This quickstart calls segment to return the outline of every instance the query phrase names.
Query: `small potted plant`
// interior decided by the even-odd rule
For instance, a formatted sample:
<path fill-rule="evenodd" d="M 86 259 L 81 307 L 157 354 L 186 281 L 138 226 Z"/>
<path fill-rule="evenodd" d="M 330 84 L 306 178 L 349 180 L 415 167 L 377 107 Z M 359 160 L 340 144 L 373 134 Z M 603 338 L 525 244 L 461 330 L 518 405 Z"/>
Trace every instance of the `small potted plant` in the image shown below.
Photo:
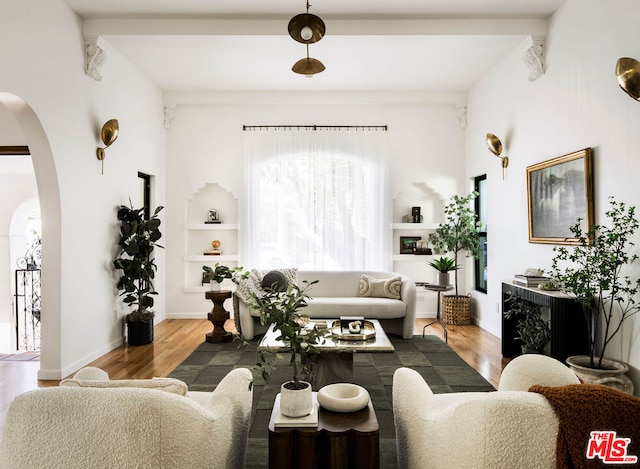
<path fill-rule="evenodd" d="M 254 302 L 249 306 L 259 311 L 261 324 L 273 324 L 274 331 L 280 333 L 277 339 L 287 345 L 290 358 L 289 363 L 292 367 L 292 379 L 282 384 L 280 402 L 282 414 L 291 417 L 301 417 L 309 414 L 312 409 L 312 388 L 310 383 L 302 379 L 302 373 L 307 367 L 307 357 L 319 353 L 316 346 L 323 341 L 327 331 L 321 330 L 316 327 L 310 328 L 306 327 L 309 318 L 301 314 L 300 310 L 307 306 L 307 302 L 309 298 L 308 291 L 317 281 L 310 282 L 304 281 L 302 287 L 290 283 L 283 292 L 280 288 L 266 288 L 261 296 L 254 295 Z M 274 353 L 265 351 L 257 353 L 259 357 L 255 368 L 264 380 L 268 381 L 272 370 L 275 357 Z"/>
<path fill-rule="evenodd" d="M 230 279 L 236 282 L 238 278 L 247 275 L 247 273 L 241 275 L 242 267 L 231 267 L 217 263 L 212 268 L 208 266 L 203 266 L 203 271 L 202 284 L 209 284 L 212 291 L 220 290 L 222 282 L 226 279 Z"/>
<path fill-rule="evenodd" d="M 635 215 L 635 206 L 629 206 L 610 197 L 610 209 L 605 213 L 610 225 L 593 225 L 585 233 L 580 219 L 570 229 L 579 244 L 569 247 L 559 246 L 554 248 L 555 256 L 552 261 L 551 275 L 564 291 L 574 295 L 581 307 L 586 321 L 588 333 L 588 356 L 567 357 L 567 361 L 577 375 L 585 382 L 610 382 L 612 386 L 633 393 L 633 382 L 624 373 L 629 369 L 627 363 L 605 357 L 608 346 L 629 318 L 639 312 L 640 278 L 632 278 L 623 274 L 631 263 L 638 259 L 638 255 L 629 252 L 634 245 L 633 240 L 640 223 Z"/>
<path fill-rule="evenodd" d="M 162 236 L 159 227 L 161 222 L 157 215 L 164 207 L 158 206 L 149 219 L 144 220 L 144 208 L 135 209 L 132 205 L 129 207 L 122 205 L 117 212 L 117 218 L 120 222 L 120 233 L 118 239 L 119 250 L 113 264 L 114 269 L 121 270 L 122 274 L 117 282 L 117 286 L 124 303 L 129 306 L 135 307 L 134 311 L 127 314 L 125 318 L 128 331 L 128 344 L 133 345 L 143 345 L 153 341 L 153 323 L 154 313 L 151 309 L 154 304 L 154 297 L 157 293 L 154 288 L 153 282 L 157 268 L 153 254 L 155 247 L 162 248 L 157 242 Z"/>
<path fill-rule="evenodd" d="M 525 300 L 512 296 L 507 301 L 509 308 L 504 314 L 506 319 L 517 317 L 516 331 L 517 333 L 516 338 L 522 341 L 522 353 L 543 353 L 544 349 L 551 339 L 551 331 L 548 322 L 542 318 L 540 306 Z"/>
<path fill-rule="evenodd" d="M 437 259 L 432 260 L 427 264 L 432 267 L 438 271 L 438 285 L 445 286 L 450 285 L 450 271 L 456 270 L 460 267 L 455 263 L 455 259 L 448 257 L 443 256 Z"/>

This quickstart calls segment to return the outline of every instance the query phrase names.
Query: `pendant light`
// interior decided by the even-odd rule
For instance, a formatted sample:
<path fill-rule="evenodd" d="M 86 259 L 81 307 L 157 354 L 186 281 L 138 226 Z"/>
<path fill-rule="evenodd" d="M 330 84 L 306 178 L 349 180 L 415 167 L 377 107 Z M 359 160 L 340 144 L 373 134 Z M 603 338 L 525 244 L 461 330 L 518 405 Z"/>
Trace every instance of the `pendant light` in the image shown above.
<path fill-rule="evenodd" d="M 296 41 L 306 45 L 307 52 L 306 57 L 299 60 L 293 65 L 292 70 L 296 73 L 310 77 L 325 70 L 325 67 L 320 60 L 309 57 L 309 44 L 317 42 L 324 37 L 326 30 L 323 20 L 317 16 L 309 13 L 310 2 L 307 0 L 306 5 L 306 13 L 298 14 L 291 19 L 288 25 L 288 31 L 290 36 Z"/>

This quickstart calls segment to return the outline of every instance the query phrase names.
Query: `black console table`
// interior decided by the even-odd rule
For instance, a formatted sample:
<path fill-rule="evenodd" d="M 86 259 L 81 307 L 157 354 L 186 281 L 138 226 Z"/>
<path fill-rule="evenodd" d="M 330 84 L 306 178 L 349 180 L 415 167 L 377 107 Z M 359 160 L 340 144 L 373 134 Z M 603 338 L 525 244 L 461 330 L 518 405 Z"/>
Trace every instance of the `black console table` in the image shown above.
<path fill-rule="evenodd" d="M 587 324 L 578 303 L 566 294 L 561 292 L 548 291 L 516 285 L 508 282 L 502 282 L 502 308 L 503 314 L 507 306 L 506 303 L 510 296 L 514 296 L 541 306 L 549 308 L 551 336 L 550 349 L 550 355 L 563 362 L 568 356 L 588 353 L 588 339 Z M 504 358 L 513 358 L 521 354 L 521 342 L 515 338 L 517 318 L 513 316 L 508 320 L 502 315 L 502 354 Z"/>

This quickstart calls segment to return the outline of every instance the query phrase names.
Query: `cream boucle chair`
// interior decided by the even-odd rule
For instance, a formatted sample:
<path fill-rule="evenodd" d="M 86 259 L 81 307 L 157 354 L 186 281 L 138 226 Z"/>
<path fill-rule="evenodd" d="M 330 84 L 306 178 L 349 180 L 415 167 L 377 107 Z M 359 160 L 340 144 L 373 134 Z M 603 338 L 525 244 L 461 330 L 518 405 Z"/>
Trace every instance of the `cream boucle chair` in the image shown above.
<path fill-rule="evenodd" d="M 531 385 L 556 386 L 579 383 L 578 378 L 564 365 L 552 358 L 541 355 L 522 355 L 508 364 L 503 371 L 497 392 L 434 394 L 424 380 L 416 371 L 406 368 L 396 370 L 393 381 L 393 402 L 398 460 L 398 466 L 406 469 L 429 468 L 455 469 L 504 468 L 555 468 L 558 420 L 553 410 L 541 394 L 526 392 Z"/>
<path fill-rule="evenodd" d="M 41 388 L 18 396 L 12 403 L 7 413 L 0 448 L 0 469 L 65 468 L 147 468 L 152 469 L 167 468 L 244 468 L 251 415 L 252 393 L 248 386 L 253 376 L 248 369 L 240 368 L 228 373 L 213 392 L 187 392 L 185 383 L 168 378 L 148 380 L 108 380 L 108 375 L 95 367 L 81 370 L 72 380 L 64 380 L 59 387 Z"/>

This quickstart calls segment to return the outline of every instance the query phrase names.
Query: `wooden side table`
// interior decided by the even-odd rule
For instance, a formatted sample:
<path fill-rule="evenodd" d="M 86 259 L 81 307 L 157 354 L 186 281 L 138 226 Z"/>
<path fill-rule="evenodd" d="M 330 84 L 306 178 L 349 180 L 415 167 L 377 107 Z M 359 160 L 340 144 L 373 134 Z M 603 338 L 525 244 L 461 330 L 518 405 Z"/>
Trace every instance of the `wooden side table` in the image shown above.
<path fill-rule="evenodd" d="M 231 298 L 232 294 L 231 290 L 221 290 L 217 291 L 207 291 L 205 294 L 206 298 L 212 301 L 214 306 L 211 312 L 207 314 L 207 319 L 213 323 L 213 331 L 206 334 L 206 342 L 213 343 L 222 343 L 229 342 L 233 339 L 231 332 L 226 331 L 224 327 L 225 322 L 230 316 L 223 306 L 226 299 Z"/>
<path fill-rule="evenodd" d="M 269 468 L 276 469 L 302 468 L 309 469 L 380 469 L 379 440 L 379 426 L 373 406 L 370 401 L 368 407 L 360 411 L 351 413 L 338 413 L 319 408 L 318 427 L 281 427 L 275 428 L 274 421 L 278 407 L 274 406 L 269 425 Z"/>

